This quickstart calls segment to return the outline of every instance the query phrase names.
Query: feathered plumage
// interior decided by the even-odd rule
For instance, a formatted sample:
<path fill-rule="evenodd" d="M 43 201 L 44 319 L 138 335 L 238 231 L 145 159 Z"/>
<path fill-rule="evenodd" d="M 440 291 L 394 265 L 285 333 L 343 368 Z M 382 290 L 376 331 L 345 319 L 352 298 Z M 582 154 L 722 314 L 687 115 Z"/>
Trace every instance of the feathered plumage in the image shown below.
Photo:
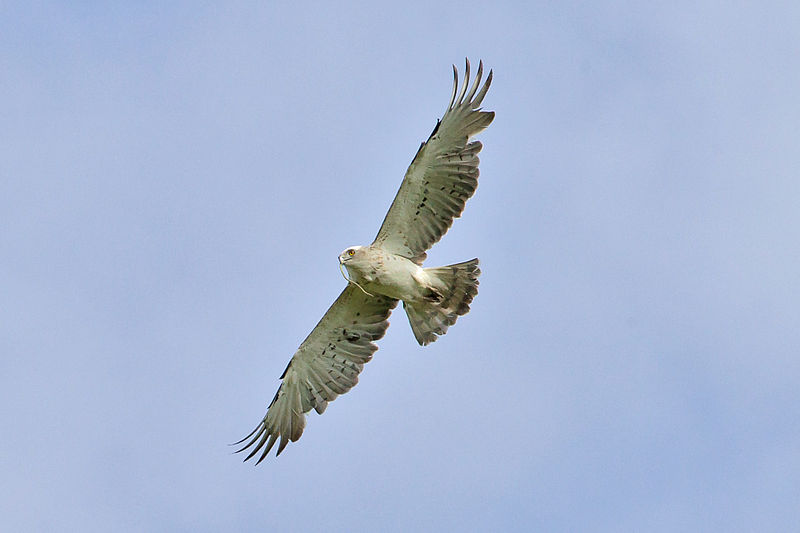
<path fill-rule="evenodd" d="M 298 440 L 303 433 L 306 414 L 313 409 L 321 414 L 330 402 L 356 385 L 360 373 L 377 349 L 375 342 L 384 335 L 389 324 L 387 319 L 399 300 L 403 301 L 416 338 L 421 345 L 431 343 L 468 310 L 478 286 L 478 259 L 439 268 L 421 268 L 427 250 L 445 234 L 477 187 L 480 142 L 469 140 L 492 122 L 495 113 L 479 109 L 493 78 L 491 70 L 481 87 L 483 66 L 480 62 L 475 80 L 469 87 L 470 66 L 467 60 L 464 83 L 459 91 L 457 70 L 454 65 L 454 83 L 449 106 L 427 141 L 422 144 L 410 166 L 374 242 L 368 247 L 357 246 L 346 249 L 338 258 L 351 274 L 351 281 L 297 350 L 281 377 L 282 382 L 259 425 L 236 445 L 244 443 L 239 452 L 251 449 L 245 460 L 260 454 L 257 462 L 261 462 L 277 442 L 277 454 L 281 453 L 289 442 Z"/>

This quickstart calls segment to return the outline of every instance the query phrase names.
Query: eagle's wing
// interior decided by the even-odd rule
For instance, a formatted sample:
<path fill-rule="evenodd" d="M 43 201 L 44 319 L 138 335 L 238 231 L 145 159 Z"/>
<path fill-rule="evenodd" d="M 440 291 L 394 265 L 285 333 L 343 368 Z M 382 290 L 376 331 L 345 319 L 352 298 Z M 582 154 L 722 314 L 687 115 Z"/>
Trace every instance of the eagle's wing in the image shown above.
<path fill-rule="evenodd" d="M 358 382 L 358 375 L 378 348 L 373 342 L 383 337 L 389 324 L 387 319 L 398 301 L 384 296 L 369 296 L 353 285 L 349 284 L 300 346 L 290 361 L 281 378 L 282 382 L 261 423 L 246 437 L 236 444 L 249 440 L 238 452 L 253 447 L 245 460 L 249 459 L 266 446 L 258 461 L 262 462 L 279 437 L 278 455 L 290 441 L 298 441 L 305 427 L 305 414 L 314 408 L 320 415 L 332 400 L 351 389 Z"/>
<path fill-rule="evenodd" d="M 404 179 L 373 244 L 393 253 L 409 258 L 421 265 L 426 256 L 426 251 L 446 233 L 455 218 L 460 216 L 467 200 L 472 196 L 477 186 L 479 159 L 477 155 L 483 146 L 479 141 L 468 142 L 470 138 L 485 129 L 492 121 L 495 115 L 493 111 L 482 111 L 480 106 L 491 83 L 492 71 L 478 92 L 484 66 L 481 61 L 475 79 L 468 93 L 470 66 L 467 59 L 464 82 L 459 93 L 457 71 L 454 65 L 454 84 L 450 103 L 443 117 L 437 124 L 428 140 L 422 144 L 406 173 Z"/>

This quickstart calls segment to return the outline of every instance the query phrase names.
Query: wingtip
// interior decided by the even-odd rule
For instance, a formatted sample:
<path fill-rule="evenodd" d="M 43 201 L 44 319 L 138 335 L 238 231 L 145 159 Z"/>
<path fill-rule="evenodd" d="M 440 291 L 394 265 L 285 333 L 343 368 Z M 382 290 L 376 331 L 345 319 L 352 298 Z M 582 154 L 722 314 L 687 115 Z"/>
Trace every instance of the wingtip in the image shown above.
<path fill-rule="evenodd" d="M 466 96 L 466 102 L 472 102 L 475 95 L 479 87 L 480 82 L 483 75 L 483 64 L 481 59 L 476 74 L 471 87 L 468 92 Z M 469 83 L 469 79 L 465 79 L 465 86 Z"/>
<path fill-rule="evenodd" d="M 455 98 L 457 93 L 458 79 L 458 73 L 457 68 L 455 64 L 453 64 L 453 72 L 454 78 L 450 101 L 448 105 L 448 111 L 454 106 L 455 102 Z"/>
<path fill-rule="evenodd" d="M 234 443 L 229 444 L 229 446 L 237 446 L 243 443 L 255 435 L 261 426 L 260 424 L 246 436 L 240 440 Z M 249 447 L 258 437 L 257 435 L 252 441 L 240 449 L 235 451 L 234 453 L 239 453 L 243 451 Z"/>
<path fill-rule="evenodd" d="M 484 69 L 483 60 L 479 59 L 477 72 L 474 80 L 472 80 L 472 86 L 470 89 L 470 77 L 471 65 L 468 57 L 465 57 L 465 74 L 462 85 L 459 92 L 459 83 L 458 70 L 455 64 L 452 65 L 454 78 L 453 89 L 450 102 L 448 106 L 448 110 L 471 101 L 476 109 L 479 106 L 491 83 L 493 76 L 493 71 L 491 68 L 482 86 L 480 84 Z"/>
<path fill-rule="evenodd" d="M 460 91 L 456 100 L 456 104 L 459 105 L 463 104 L 464 98 L 467 92 L 467 89 L 469 85 L 470 71 L 470 64 L 468 58 L 465 58 L 465 76 L 462 85 L 461 91 Z"/>
<path fill-rule="evenodd" d="M 286 436 L 281 436 L 281 441 L 278 448 L 276 453 L 276 457 L 280 455 L 284 450 L 289 442 L 289 438 Z"/>
<path fill-rule="evenodd" d="M 260 446 L 255 448 L 244 458 L 243 462 L 246 462 L 250 459 L 259 451 Z M 256 464 L 258 464 L 259 460 Z M 242 452 L 244 450 L 243 448 Z"/>

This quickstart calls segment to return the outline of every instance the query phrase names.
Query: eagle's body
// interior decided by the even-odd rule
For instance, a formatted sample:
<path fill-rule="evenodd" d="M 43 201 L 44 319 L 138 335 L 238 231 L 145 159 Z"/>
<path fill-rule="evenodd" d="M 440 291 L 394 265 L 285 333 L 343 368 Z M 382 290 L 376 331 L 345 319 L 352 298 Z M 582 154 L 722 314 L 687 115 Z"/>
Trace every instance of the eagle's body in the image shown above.
<path fill-rule="evenodd" d="M 351 281 L 367 295 L 380 295 L 403 301 L 413 332 L 420 345 L 426 345 L 436 340 L 437 336 L 445 334 L 449 326 L 455 323 L 457 317 L 468 312 L 470 303 L 477 292 L 479 270 L 477 259 L 456 265 L 434 268 L 424 268 L 407 258 L 374 245 L 366 247 L 360 246 L 351 247 L 340 253 L 339 262 L 347 268 Z"/>
<path fill-rule="evenodd" d="M 263 419 L 253 432 L 240 442 L 250 439 L 240 451 L 253 447 L 245 461 L 263 449 L 259 463 L 279 439 L 278 455 L 290 441 L 299 440 L 305 426 L 305 414 L 313 409 L 322 414 L 330 401 L 354 386 L 363 367 L 377 349 L 375 342 L 385 334 L 391 311 L 401 299 L 416 339 L 422 346 L 434 341 L 469 310 L 469 306 L 477 292 L 479 271 L 477 259 L 442 267 L 426 268 L 422 266 L 428 249 L 445 234 L 477 187 L 480 142 L 469 140 L 492 122 L 495 112 L 482 111 L 480 105 L 491 83 L 491 71 L 481 87 L 482 62 L 472 85 L 468 90 L 470 65 L 467 61 L 464 83 L 458 93 L 458 77 L 454 67 L 455 78 L 450 104 L 427 141 L 421 145 L 372 245 L 350 247 L 340 254 L 339 261 L 348 271 L 350 282 L 298 349 L 281 377 L 282 382 Z"/>
<path fill-rule="evenodd" d="M 379 247 L 365 246 L 354 246 L 344 251 L 339 257 L 340 263 L 345 266 L 352 280 L 356 282 L 368 292 L 380 294 L 395 299 L 407 301 L 414 301 L 422 299 L 428 286 L 433 284 L 421 266 L 406 258 L 396 254 L 387 252 Z M 347 253 L 351 250 L 355 253 L 351 256 Z"/>

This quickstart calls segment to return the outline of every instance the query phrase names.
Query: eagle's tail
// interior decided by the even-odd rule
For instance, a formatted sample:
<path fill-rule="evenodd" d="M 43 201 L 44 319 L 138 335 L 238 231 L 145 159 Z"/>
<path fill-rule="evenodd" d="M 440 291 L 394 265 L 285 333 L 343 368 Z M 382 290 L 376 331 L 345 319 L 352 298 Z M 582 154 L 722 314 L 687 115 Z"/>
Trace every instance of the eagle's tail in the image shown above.
<path fill-rule="evenodd" d="M 422 300 L 411 302 L 403 302 L 412 329 L 417 340 L 420 345 L 426 345 L 436 340 L 438 335 L 444 335 L 449 327 L 455 323 L 458 317 L 467 313 L 470 309 L 469 305 L 478 291 L 479 262 L 477 258 L 468 261 L 441 267 L 423 269 L 431 281 L 432 286 Z"/>

